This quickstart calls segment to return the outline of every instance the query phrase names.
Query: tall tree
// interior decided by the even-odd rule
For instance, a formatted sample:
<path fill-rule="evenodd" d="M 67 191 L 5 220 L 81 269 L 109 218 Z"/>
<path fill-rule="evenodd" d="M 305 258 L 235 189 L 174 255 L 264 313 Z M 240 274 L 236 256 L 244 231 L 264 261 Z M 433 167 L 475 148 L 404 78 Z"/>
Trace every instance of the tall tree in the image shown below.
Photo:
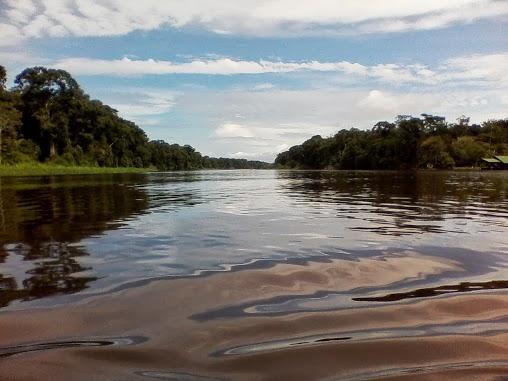
<path fill-rule="evenodd" d="M 5 89 L 7 78 L 7 74 L 6 70 L 4 66 L 0 65 L 0 91 L 6 90 Z"/>
<path fill-rule="evenodd" d="M 23 137 L 30 139 L 40 145 L 43 158 L 53 158 L 64 150 L 69 143 L 69 111 L 73 109 L 77 100 L 81 99 L 84 95 L 77 82 L 65 71 L 61 70 L 49 69 L 42 67 L 27 68 L 15 78 L 16 89 L 21 95 L 22 102 L 23 124 L 22 133 Z"/>
<path fill-rule="evenodd" d="M 0 164 L 5 161 L 10 162 L 13 160 L 12 156 L 14 153 L 16 142 L 17 132 L 21 125 L 21 113 L 16 109 L 17 101 L 16 95 L 6 90 L 6 82 L 7 80 L 6 71 L 4 67 L 0 65 Z"/>

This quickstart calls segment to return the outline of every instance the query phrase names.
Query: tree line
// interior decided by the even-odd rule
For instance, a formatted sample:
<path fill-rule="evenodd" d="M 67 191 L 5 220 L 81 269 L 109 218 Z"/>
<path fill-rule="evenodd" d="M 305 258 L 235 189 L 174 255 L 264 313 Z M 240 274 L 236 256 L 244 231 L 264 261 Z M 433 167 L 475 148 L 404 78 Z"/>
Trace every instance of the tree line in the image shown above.
<path fill-rule="evenodd" d="M 241 159 L 215 158 L 203 156 L 189 145 L 170 144 L 161 140 L 150 141 L 144 131 L 133 122 L 121 118 L 116 110 L 98 100 L 91 99 L 81 88 L 75 79 L 67 71 L 38 67 L 27 68 L 15 77 L 14 87 L 7 89 L 7 74 L 4 67 L 0 65 L 0 159 L 2 164 L 12 164 L 36 161 L 67 165 L 81 165 L 107 167 L 154 167 L 160 170 L 187 170 L 207 168 L 235 169 L 240 168 L 267 168 L 270 164 L 257 161 L 249 161 Z"/>
<path fill-rule="evenodd" d="M 350 129 L 340 131 L 332 137 L 324 138 L 318 135 L 278 155 L 275 161 L 276 166 L 280 168 L 337 169 L 398 169 L 470 167 L 478 165 L 482 157 L 508 154 L 508 119 L 490 120 L 480 124 L 470 124 L 469 118 L 463 117 L 459 118 L 456 123 L 447 123 L 444 117 L 426 114 L 422 114 L 420 118 L 407 115 L 399 115 L 394 123 L 385 121 L 378 122 L 369 130 Z"/>

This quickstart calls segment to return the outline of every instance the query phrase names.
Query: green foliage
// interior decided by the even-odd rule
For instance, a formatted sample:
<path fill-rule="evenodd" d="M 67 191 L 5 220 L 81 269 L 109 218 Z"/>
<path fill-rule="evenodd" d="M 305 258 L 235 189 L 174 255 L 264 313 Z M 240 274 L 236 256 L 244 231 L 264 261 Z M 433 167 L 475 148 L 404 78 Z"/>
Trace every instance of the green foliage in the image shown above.
<path fill-rule="evenodd" d="M 151 141 L 149 145 L 150 154 L 152 158 L 152 163 L 160 170 L 166 171 L 171 170 L 187 170 L 202 168 L 202 158 L 200 154 L 196 152 L 192 147 L 188 146 L 183 147 L 176 144 L 171 145 L 163 141 Z"/>
<path fill-rule="evenodd" d="M 268 163 L 259 161 L 252 161 L 244 159 L 220 158 L 211 158 L 206 155 L 203 159 L 203 168 L 214 169 L 212 168 L 229 169 L 268 169 L 272 167 L 272 165 Z"/>
<path fill-rule="evenodd" d="M 488 144 L 478 141 L 474 137 L 470 136 L 459 136 L 452 144 L 452 155 L 455 159 L 456 164 L 463 167 L 476 165 L 482 157 L 488 156 L 489 147 Z"/>
<path fill-rule="evenodd" d="M 37 160 L 59 166 L 130 167 L 144 168 L 155 167 L 161 170 L 188 170 L 204 168 L 267 168 L 269 164 L 244 160 L 204 158 L 190 146 L 182 146 L 161 141 L 149 141 L 144 131 L 135 124 L 120 117 L 116 110 L 96 100 L 91 100 L 82 90 L 77 82 L 65 71 L 39 67 L 27 68 L 15 78 L 15 87 L 10 91 L 5 90 L 6 76 L 5 69 L 0 65 L 0 126 L 2 141 L 0 145 L 0 153 L 5 163 L 12 164 Z"/>
<path fill-rule="evenodd" d="M 33 142 L 29 140 L 23 139 L 19 139 L 14 142 L 13 148 L 9 151 L 5 157 L 4 163 L 6 164 L 29 163 L 36 162 L 40 154 L 40 150 L 38 146 Z"/>
<path fill-rule="evenodd" d="M 5 87 L 7 79 L 7 75 L 5 67 L 4 68 L 1 64 L 0 66 L 0 91 L 3 90 L 5 90 Z"/>
<path fill-rule="evenodd" d="M 72 122 L 72 112 L 79 108 L 85 96 L 76 81 L 66 72 L 62 70 L 48 69 L 41 67 L 27 68 L 15 78 L 15 91 L 19 93 L 21 98 L 22 126 L 20 133 L 25 138 L 30 139 L 39 144 L 41 148 L 41 159 L 54 158 L 57 154 L 62 153 L 69 144 L 69 126 Z"/>
<path fill-rule="evenodd" d="M 480 140 L 481 140 L 489 145 L 489 152 L 493 155 L 500 155 L 508 152 L 508 118 L 503 120 L 490 120 L 486 122 L 482 125 L 482 131 L 480 131 L 479 136 Z"/>
<path fill-rule="evenodd" d="M 440 169 L 451 168 L 454 166 L 455 162 L 447 151 L 446 144 L 440 136 L 430 136 L 422 142 L 420 148 L 419 163 L 420 167 L 427 168 L 436 168 Z"/>
<path fill-rule="evenodd" d="M 321 169 L 325 168 L 348 169 L 402 169 L 425 168 L 450 168 L 455 166 L 475 166 L 483 156 L 508 154 L 508 119 L 487 121 L 481 125 L 469 125 L 462 120 L 459 124 L 447 124 L 443 118 L 422 113 L 423 118 L 416 118 L 409 116 L 400 116 L 394 124 L 384 121 L 376 123 L 370 132 L 356 129 L 342 130 L 333 136 L 325 139 L 316 136 L 297 146 L 291 147 L 288 151 L 280 153 L 277 157 L 275 163 L 278 168 L 302 168 Z"/>
<path fill-rule="evenodd" d="M 16 95 L 5 90 L 6 74 L 4 67 L 0 65 L 0 160 L 5 162 L 12 161 L 15 149 L 15 144 L 17 137 L 17 132 L 21 125 L 21 114 L 18 110 L 19 99 Z"/>
<path fill-rule="evenodd" d="M 99 174 L 133 173 L 145 173 L 148 169 L 140 168 L 118 168 L 104 167 L 82 166 L 75 166 L 61 165 L 53 163 L 46 163 L 34 162 L 28 163 L 22 163 L 7 165 L 0 165 L 0 177 L 9 176 L 27 176 L 66 175 Z"/>

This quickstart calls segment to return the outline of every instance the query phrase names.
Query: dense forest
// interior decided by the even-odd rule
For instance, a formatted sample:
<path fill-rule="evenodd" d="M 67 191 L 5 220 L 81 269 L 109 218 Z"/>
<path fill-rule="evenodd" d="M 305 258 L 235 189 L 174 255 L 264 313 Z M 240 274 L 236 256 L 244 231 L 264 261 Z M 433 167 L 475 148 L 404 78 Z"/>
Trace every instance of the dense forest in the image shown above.
<path fill-rule="evenodd" d="M 487 121 L 479 125 L 469 123 L 469 118 L 463 117 L 450 124 L 442 117 L 422 113 L 421 118 L 405 115 L 398 116 L 394 124 L 384 121 L 376 123 L 371 130 L 342 130 L 333 136 L 326 138 L 315 136 L 300 145 L 294 146 L 277 156 L 275 163 L 279 168 L 338 169 L 400 169 L 469 167 L 478 165 L 481 157 L 508 154 L 508 119 Z"/>
<path fill-rule="evenodd" d="M 38 67 L 28 68 L 16 77 L 12 89 L 6 89 L 6 69 L 0 65 L 0 159 L 2 164 L 13 164 L 36 161 L 67 165 L 111 167 L 154 167 L 160 170 L 185 170 L 207 168 L 269 168 L 268 163 L 238 159 L 204 157 L 192 147 L 188 145 L 182 146 L 161 141 L 150 141 L 144 131 L 134 123 L 120 117 L 116 110 L 96 100 L 90 99 L 71 75 L 65 71 Z"/>

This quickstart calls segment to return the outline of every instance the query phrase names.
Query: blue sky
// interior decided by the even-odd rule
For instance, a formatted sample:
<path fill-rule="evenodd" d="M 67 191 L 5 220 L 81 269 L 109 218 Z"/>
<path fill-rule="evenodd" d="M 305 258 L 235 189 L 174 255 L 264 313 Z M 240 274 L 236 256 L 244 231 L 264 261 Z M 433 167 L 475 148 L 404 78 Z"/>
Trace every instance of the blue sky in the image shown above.
<path fill-rule="evenodd" d="M 214 0 L 143 0 L 0 0 L 0 63 L 9 68 L 11 78 L 26 66 L 43 65 L 68 70 L 91 96 L 115 107 L 123 117 L 136 121 L 151 138 L 192 145 L 205 155 L 272 160 L 277 153 L 316 134 L 327 136 L 342 128 L 370 128 L 377 120 L 393 120 L 397 114 L 436 113 L 452 120 L 462 115 L 470 116 L 475 122 L 508 116 L 508 0 L 334 0 Z"/>

